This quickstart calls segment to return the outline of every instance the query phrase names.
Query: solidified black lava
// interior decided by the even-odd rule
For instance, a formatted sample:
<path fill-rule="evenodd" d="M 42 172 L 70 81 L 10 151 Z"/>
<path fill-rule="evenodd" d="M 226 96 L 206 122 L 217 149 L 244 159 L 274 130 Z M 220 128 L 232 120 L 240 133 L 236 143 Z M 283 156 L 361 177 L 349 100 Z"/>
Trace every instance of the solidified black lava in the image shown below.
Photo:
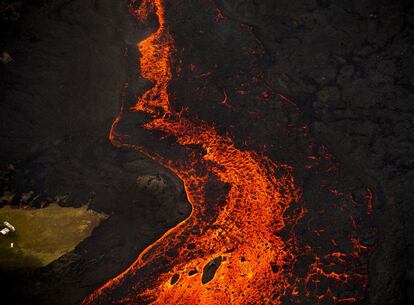
<path fill-rule="evenodd" d="M 266 144 L 272 158 L 303 167 L 305 153 L 322 157 L 328 150 L 335 158 L 320 167 L 326 171 L 337 162 L 342 166 L 339 174 L 331 176 L 317 172 L 300 172 L 298 179 L 304 190 L 304 206 L 311 211 L 296 228 L 297 235 L 325 254 L 331 244 L 330 236 L 319 232 L 325 226 L 333 225 L 332 236 L 343 236 L 336 241 L 346 250 L 353 246 L 347 242 L 348 232 L 340 230 L 350 221 L 335 214 L 343 205 L 333 192 L 342 190 L 351 192 L 357 207 L 364 202 L 367 187 L 373 190 L 373 224 L 362 224 L 361 243 L 374 248 L 369 264 L 369 278 L 367 294 L 364 304 L 381 305 L 409 304 L 414 302 L 412 288 L 414 280 L 413 202 L 413 90 L 414 82 L 412 45 L 414 21 L 411 1 L 255 1 L 213 1 L 228 21 L 212 33 L 208 13 L 213 4 L 204 3 L 209 9 L 201 9 L 200 1 L 168 2 L 168 15 L 184 68 L 181 75 L 170 84 L 177 97 L 176 107 L 187 106 L 205 121 L 218 121 L 217 128 L 223 135 L 228 131 L 234 135 L 247 134 L 250 140 L 247 149 L 258 149 Z M 152 85 L 137 77 L 137 62 L 129 59 L 139 56 L 133 44 L 148 35 L 148 29 L 141 28 L 129 14 L 126 1 L 62 1 L 24 1 L 12 11 L 3 7 L 13 1 L 0 1 L 1 31 L 0 53 L 6 50 L 14 60 L 8 64 L 0 63 L 1 121 L 1 192 L 15 193 L 11 205 L 20 205 L 23 192 L 33 191 L 39 196 L 29 204 L 38 208 L 60 194 L 68 194 L 68 200 L 61 205 L 76 206 L 89 202 L 90 208 L 112 215 L 72 252 L 43 269 L 0 277 L 0 285 L 7 293 L 4 297 L 20 304 L 76 304 L 89 293 L 124 270 L 142 250 L 190 213 L 181 182 L 170 172 L 141 155 L 112 147 L 108 139 L 108 133 L 125 94 L 124 85 L 127 81 L 132 95 Z M 272 109 L 261 99 L 256 99 L 261 88 L 237 88 L 248 76 L 261 74 L 264 82 L 263 88 L 274 93 L 270 98 L 278 101 Z M 137 176 L 159 174 L 166 182 L 166 188 L 155 192 L 137 185 Z M 318 149 L 309 148 L 300 131 L 293 132 L 289 127 L 307 123 L 310 135 L 320 144 Z M 304 254 L 298 258 L 294 272 L 305 275 L 311 258 Z M 211 281 L 220 263 L 214 262 L 203 268 L 203 282 Z M 294 101 L 299 109 L 281 104 L 278 93 Z M 246 110 L 236 116 L 232 111 L 232 102 Z M 207 88 L 204 92 L 204 74 L 212 71 Z M 256 57 L 244 56 L 242 49 L 260 53 Z M 375 237 L 368 232 L 371 225 L 379 229 Z M 227 96 L 228 106 L 219 103 Z M 292 137 L 282 136 L 288 128 Z M 13 164 L 15 171 L 9 172 L 8 164 Z M 254 38 L 245 29 L 251 27 Z M 188 249 L 197 249 L 196 245 L 187 245 Z"/>

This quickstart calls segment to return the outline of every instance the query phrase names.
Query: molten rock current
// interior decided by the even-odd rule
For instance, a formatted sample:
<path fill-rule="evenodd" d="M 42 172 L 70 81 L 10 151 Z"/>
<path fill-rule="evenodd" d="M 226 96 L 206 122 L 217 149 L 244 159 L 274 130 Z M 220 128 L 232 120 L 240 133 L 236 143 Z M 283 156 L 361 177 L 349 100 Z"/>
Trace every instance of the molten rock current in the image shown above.
<path fill-rule="evenodd" d="M 412 216 L 412 73 L 412 5 L 407 1 L 292 1 L 210 0 L 41 1 L 4 1 L 0 4 L 1 42 L 0 90 L 2 94 L 0 168 L 0 204 L 42 213 L 57 204 L 56 209 L 78 208 L 106 215 L 86 238 L 51 257 L 47 266 L 9 272 L 0 279 L 6 298 L 20 304 L 269 304 L 340 305 L 353 304 L 396 305 L 413 303 Z M 52 238 L 62 241 L 60 228 Z M 40 227 L 29 233 L 41 237 Z"/>
<path fill-rule="evenodd" d="M 191 42 L 189 47 L 177 46 L 172 31 L 175 25 L 168 18 L 168 13 L 164 1 L 132 2 L 131 9 L 139 22 L 146 24 L 155 16 L 157 27 L 147 38 L 136 42 L 140 76 L 150 81 L 149 89 L 140 93 L 135 101 L 131 101 L 128 94 L 109 135 L 113 145 L 143 153 L 172 171 L 183 181 L 187 197 L 192 207 L 190 216 L 164 234 L 161 238 L 144 250 L 130 267 L 86 298 L 82 304 L 120 303 L 185 304 L 300 304 L 308 302 L 339 304 L 351 304 L 363 299 L 368 278 L 366 257 L 370 249 L 359 241 L 358 223 L 368 222 L 371 211 L 372 193 L 367 187 L 357 202 L 348 190 L 337 190 L 338 178 L 324 181 L 325 177 L 335 176 L 339 166 L 323 145 L 319 145 L 307 134 L 307 125 L 299 122 L 283 127 L 276 121 L 266 121 L 261 112 L 278 110 L 284 115 L 301 115 L 295 103 L 285 96 L 266 87 L 261 71 L 255 62 L 258 53 L 263 52 L 250 27 L 237 24 L 227 18 L 213 2 L 203 5 L 213 27 L 220 36 L 222 24 L 232 23 L 229 27 L 239 26 L 245 37 L 255 43 L 249 48 L 239 50 L 247 59 L 239 69 L 251 70 L 248 74 L 232 75 L 235 87 L 223 88 L 224 100 L 211 100 L 206 92 L 210 84 L 215 82 L 214 74 L 221 68 L 217 63 L 213 67 L 191 64 L 184 68 L 185 49 L 194 47 Z M 242 133 L 243 123 L 253 124 L 253 118 L 269 124 L 268 128 L 275 128 L 284 137 L 302 137 L 307 149 L 299 156 L 305 164 L 296 164 L 272 158 L 271 150 L 286 149 L 282 147 L 267 148 L 273 142 L 250 141 L 249 133 Z M 331 198 L 331 207 L 325 206 L 316 213 L 310 205 L 316 203 L 306 197 L 306 193 L 294 177 L 302 171 L 321 172 L 317 191 Z M 190 97 L 174 94 L 174 82 L 185 82 L 186 78 L 203 78 L 204 87 Z M 219 118 L 229 112 L 236 118 L 246 111 L 253 117 L 245 121 L 241 120 L 230 125 Z M 200 102 L 218 112 L 216 119 L 203 118 L 204 113 L 196 108 Z M 331 223 L 313 224 L 315 217 L 331 217 Z M 339 220 L 347 238 L 339 235 L 333 225 Z M 153 137 L 152 142 L 146 142 L 139 132 Z M 251 99 L 250 105 L 243 105 L 244 99 Z M 328 209 L 338 209 L 338 213 L 327 213 Z M 318 150 L 319 156 L 305 153 Z M 297 235 L 299 228 L 309 231 Z M 197 69 L 208 71 L 197 75 Z M 161 146 L 153 145 L 154 141 L 162 142 Z M 137 133 L 131 127 L 143 129 Z M 170 145 L 178 152 L 171 153 Z M 131 90 L 126 83 L 126 91 Z"/>

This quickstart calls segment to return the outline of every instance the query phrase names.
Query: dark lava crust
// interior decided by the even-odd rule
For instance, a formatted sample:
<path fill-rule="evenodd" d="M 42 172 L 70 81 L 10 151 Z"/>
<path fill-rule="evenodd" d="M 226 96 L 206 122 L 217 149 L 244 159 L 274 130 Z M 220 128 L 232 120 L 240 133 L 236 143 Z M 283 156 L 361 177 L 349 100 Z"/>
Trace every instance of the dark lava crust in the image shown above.
<path fill-rule="evenodd" d="M 130 91 L 136 86 L 138 92 L 147 83 L 129 78 L 138 68 L 136 62 L 129 60 L 134 53 L 133 44 L 149 34 L 149 30 L 138 26 L 127 10 L 127 1 L 36 0 L 22 2 L 14 12 L 2 11 L 0 51 L 10 52 L 14 62 L 0 65 L 1 119 L 1 142 L 2 190 L 17 193 L 11 204 L 19 205 L 22 193 L 33 191 L 40 196 L 29 204 L 39 208 L 57 195 L 68 194 L 68 199 L 60 205 L 78 206 L 88 202 L 92 209 L 111 215 L 95 231 L 72 252 L 44 268 L 28 275 L 10 274 L 1 277 L 0 282 L 9 304 L 75 304 L 92 291 L 124 270 L 142 250 L 166 231 L 188 215 L 189 207 L 180 181 L 170 172 L 140 154 L 112 147 L 107 135 L 120 106 L 125 82 L 130 81 Z M 383 305 L 410 304 L 414 302 L 414 288 L 413 191 L 414 187 L 413 124 L 414 99 L 413 46 L 414 9 L 410 1 L 300 1 L 224 1 L 213 1 L 232 22 L 250 27 L 264 51 L 255 64 L 264 72 L 266 84 L 275 92 L 286 95 L 297 103 L 303 115 L 299 118 L 293 115 L 285 119 L 287 124 L 302 120 L 310 126 L 312 136 L 325 146 L 346 169 L 345 173 L 355 177 L 375 192 L 374 209 L 375 223 L 378 229 L 377 246 L 370 262 L 370 275 L 367 300 L 364 304 Z M 243 72 L 233 67 L 246 66 L 245 59 L 238 56 L 238 49 L 230 47 L 197 53 L 212 36 L 204 30 L 203 12 L 196 1 L 177 2 L 168 1 L 168 17 L 172 20 L 178 46 L 184 46 L 191 37 L 193 50 L 183 52 L 186 64 L 193 63 L 198 67 L 218 62 L 229 75 Z M 137 176 L 159 175 L 168 185 L 162 191 L 142 188 L 137 185 Z M 222 87 L 226 87 L 225 74 L 218 74 L 217 86 L 210 88 L 206 94 L 209 99 L 222 99 Z M 179 96 L 190 98 L 200 84 L 195 80 L 184 88 L 174 83 Z M 265 124 L 258 124 L 253 137 L 271 142 L 272 133 Z M 200 115 L 207 120 L 216 115 L 206 104 L 200 106 Z M 243 36 L 232 27 L 226 33 L 243 46 Z M 235 119 L 223 116 L 223 122 L 234 120 L 248 123 L 249 119 L 242 116 Z M 6 169 L 10 163 L 16 168 L 12 173 Z M 2 6 L 14 1 L 0 1 Z"/>

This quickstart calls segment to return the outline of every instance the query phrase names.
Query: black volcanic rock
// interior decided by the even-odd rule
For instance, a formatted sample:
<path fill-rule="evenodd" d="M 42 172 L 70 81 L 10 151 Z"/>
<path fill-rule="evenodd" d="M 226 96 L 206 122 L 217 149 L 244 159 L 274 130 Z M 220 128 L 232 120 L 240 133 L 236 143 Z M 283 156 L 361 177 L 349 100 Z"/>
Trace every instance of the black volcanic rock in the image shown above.
<path fill-rule="evenodd" d="M 413 14 L 412 1 L 256 1 L 218 1 L 213 1 L 227 18 L 224 25 L 210 25 L 216 16 L 211 3 L 196 1 L 181 3 L 168 2 L 167 14 L 173 21 L 171 25 L 183 66 L 183 73 L 170 84 L 178 98 L 176 106 L 187 105 L 203 120 L 219 122 L 217 128 L 221 134 L 233 134 L 237 147 L 245 147 L 238 134 L 249 135 L 248 149 L 256 149 L 263 143 L 274 145 L 268 150 L 274 159 L 302 166 L 304 161 L 297 156 L 304 152 L 321 156 L 326 154 L 325 149 L 311 147 L 299 129 L 289 137 L 280 136 L 292 125 L 306 122 L 313 138 L 322 143 L 344 168 L 338 176 L 333 177 L 307 173 L 298 178 L 304 186 L 304 200 L 316 213 L 324 203 L 335 202 L 340 207 L 334 196 L 328 198 L 317 191 L 325 178 L 332 178 L 354 195 L 356 202 L 361 202 L 367 185 L 376 193 L 373 209 L 378 239 L 366 230 L 370 224 L 362 224 L 361 243 L 376 246 L 370 261 L 367 304 L 392 305 L 413 303 L 413 200 L 414 179 L 413 132 Z M 37 207 L 47 204 L 57 195 L 65 194 L 69 197 L 60 205 L 73 206 L 89 203 L 90 208 L 111 215 L 94 232 L 73 251 L 23 281 L 19 278 L 0 284 L 18 303 L 74 304 L 131 264 L 140 252 L 165 232 L 188 215 L 189 209 L 181 181 L 169 171 L 138 153 L 112 147 L 107 136 L 118 111 L 127 81 L 131 92 L 141 92 L 152 84 L 136 76 L 138 70 L 134 43 L 149 35 L 151 28 L 143 28 L 128 14 L 127 1 L 22 1 L 17 20 L 2 16 L 0 51 L 6 50 L 15 61 L 5 64 L 0 63 L 1 121 L 1 191 L 16 194 L 11 203 L 16 205 L 21 202 L 21 194 L 31 191 L 39 197 L 29 205 Z M 308 228 L 316 230 L 335 219 L 336 227 L 332 230 L 345 250 L 351 247 L 340 227 L 348 221 L 329 211 L 315 221 L 314 215 L 306 216 L 296 230 L 315 247 L 322 242 L 329 251 L 329 235 L 316 238 Z M 137 186 L 137 178 L 145 175 L 161 177 L 166 185 L 161 192 Z M 264 82 L 251 87 L 248 95 L 240 94 L 237 86 L 263 71 Z M 208 86 L 201 100 L 195 100 L 204 84 L 203 78 L 190 75 L 212 72 Z M 232 108 L 219 105 L 225 91 L 230 102 L 247 111 L 235 114 Z M 295 267 L 298 274 L 305 274 L 310 258 L 304 254 Z M 273 91 L 270 105 L 254 99 L 266 90 Z M 202 274 L 211 280 L 219 264 L 212 263 Z M 288 97 L 297 104 L 299 111 L 283 103 L 278 93 Z M 247 50 L 258 51 L 255 60 Z M 251 28 L 251 32 L 242 29 L 240 23 Z M 137 120 L 124 127 L 130 130 Z M 252 114 L 251 109 L 259 114 L 260 120 Z M 152 138 L 137 131 L 137 136 Z M 195 66 L 195 72 L 189 70 L 190 63 Z M 353 292 L 343 291 L 344 298 Z M 171 154 L 180 154 L 177 147 Z M 186 245 L 190 250 L 197 245 Z"/>

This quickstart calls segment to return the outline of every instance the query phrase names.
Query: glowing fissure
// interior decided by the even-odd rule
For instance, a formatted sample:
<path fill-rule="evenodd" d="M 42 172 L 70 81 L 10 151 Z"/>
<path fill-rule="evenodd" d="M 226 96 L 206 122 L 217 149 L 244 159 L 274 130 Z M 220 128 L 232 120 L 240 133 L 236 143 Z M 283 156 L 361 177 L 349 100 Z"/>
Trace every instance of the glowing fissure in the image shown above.
<path fill-rule="evenodd" d="M 151 81 L 154 85 L 141 96 L 130 110 L 147 113 L 152 119 L 143 127 L 175 137 L 178 144 L 186 149 L 187 153 L 185 160 L 174 161 L 168 160 L 145 148 L 132 145 L 124 142 L 124 137 L 115 131 L 121 117 L 115 120 L 110 136 L 112 143 L 117 146 L 132 148 L 144 153 L 170 169 L 183 181 L 188 199 L 192 206 L 191 215 L 143 251 L 132 265 L 121 274 L 88 296 L 81 304 L 119 303 L 128 304 L 282 304 L 281 297 L 287 293 L 294 296 L 298 293 L 291 279 L 291 269 L 295 259 L 292 240 L 283 240 L 278 234 L 285 226 L 285 212 L 292 203 L 298 201 L 300 192 L 295 185 L 290 166 L 275 162 L 255 152 L 238 150 L 230 138 L 219 135 L 209 122 L 195 122 L 172 109 L 168 94 L 168 85 L 172 78 L 171 57 L 174 52 L 174 42 L 165 19 L 163 0 L 144 0 L 134 12 L 140 20 L 146 20 L 150 14 L 157 14 L 159 26 L 157 30 L 146 39 L 137 44 L 141 54 L 140 59 L 141 76 Z M 211 181 L 227 187 L 220 202 L 214 203 L 213 214 L 207 188 Z M 211 281 L 202 284 L 203 269 L 212 260 L 221 256 L 221 263 Z M 163 266 L 155 266 L 170 248 L 177 252 L 163 261 Z M 139 284 L 126 282 L 141 272 L 146 274 Z M 316 261 L 313 273 L 323 273 Z M 315 274 L 309 274 L 303 281 L 308 281 Z M 328 274 L 333 277 L 338 275 Z"/>

